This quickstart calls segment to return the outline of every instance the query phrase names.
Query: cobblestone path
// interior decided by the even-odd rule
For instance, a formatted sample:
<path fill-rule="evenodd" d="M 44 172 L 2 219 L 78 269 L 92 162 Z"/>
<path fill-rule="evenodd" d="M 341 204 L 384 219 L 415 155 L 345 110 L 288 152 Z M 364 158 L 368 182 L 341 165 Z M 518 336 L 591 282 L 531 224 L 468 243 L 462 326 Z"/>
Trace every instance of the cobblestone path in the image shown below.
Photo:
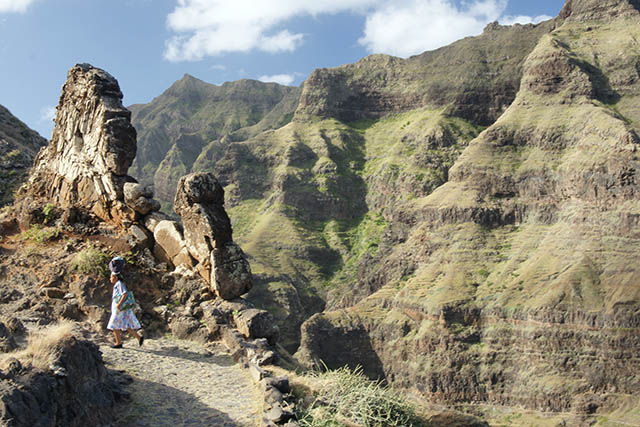
<path fill-rule="evenodd" d="M 123 349 L 113 349 L 105 344 L 100 346 L 107 368 L 126 371 L 134 380 L 127 389 L 132 399 L 131 404 L 123 408 L 117 418 L 116 426 L 122 427 L 129 426 L 259 426 L 260 400 L 258 390 L 245 370 L 234 362 L 221 345 L 212 347 L 192 342 L 166 338 L 146 339 L 143 347 L 138 347 L 138 343 L 131 339 L 126 340 Z"/>

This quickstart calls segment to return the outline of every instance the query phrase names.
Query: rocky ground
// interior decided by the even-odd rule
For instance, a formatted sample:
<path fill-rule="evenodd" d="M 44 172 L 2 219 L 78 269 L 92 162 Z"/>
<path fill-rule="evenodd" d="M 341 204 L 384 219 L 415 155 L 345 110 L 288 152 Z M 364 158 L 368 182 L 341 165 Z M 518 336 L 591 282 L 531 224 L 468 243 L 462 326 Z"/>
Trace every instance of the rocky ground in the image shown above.
<path fill-rule="evenodd" d="M 153 339 L 147 339 L 142 348 L 133 340 L 126 341 L 123 349 L 112 349 L 106 341 L 100 347 L 107 367 L 115 370 L 124 371 L 134 379 L 125 389 L 131 394 L 131 403 L 119 410 L 116 416 L 116 426 L 196 426 L 205 425 L 228 426 L 259 426 L 261 409 L 260 395 L 246 370 L 234 362 L 224 347 L 215 344 L 206 346 L 193 342 L 175 339 L 169 336 Z"/>
<path fill-rule="evenodd" d="M 260 424 L 263 399 L 258 387 L 242 364 L 236 363 L 220 341 L 206 344 L 178 339 L 155 321 L 145 330 L 147 337 L 142 348 L 133 339 L 127 339 L 123 349 L 111 349 L 113 338 L 109 332 L 101 328 L 108 312 L 108 295 L 102 295 L 107 287 L 100 278 L 91 286 L 97 293 L 94 310 L 100 309 L 97 323 L 91 321 L 78 306 L 89 307 L 76 301 L 81 294 L 72 296 L 70 291 L 76 281 L 72 260 L 86 243 L 77 243 L 78 248 L 65 250 L 73 239 L 68 236 L 51 241 L 39 243 L 20 234 L 4 237 L 0 242 L 0 280 L 2 300 L 0 314 L 11 331 L 12 323 L 6 319 L 11 318 L 23 326 L 13 340 L 0 339 L 5 345 L 3 351 L 19 350 L 27 345 L 27 336 L 60 319 L 75 320 L 78 329 L 74 334 L 77 339 L 91 341 L 99 346 L 106 368 L 115 375 L 130 398 L 120 402 L 115 411 L 115 426 L 160 426 L 189 425 L 252 426 Z M 56 277 L 60 278 L 57 285 L 60 295 L 43 292 L 42 283 L 50 283 Z M 137 286 L 138 295 L 144 299 L 145 293 Z M 9 357 L 11 353 L 5 353 L 2 357 Z M 57 273 L 48 270 L 60 269 Z"/>

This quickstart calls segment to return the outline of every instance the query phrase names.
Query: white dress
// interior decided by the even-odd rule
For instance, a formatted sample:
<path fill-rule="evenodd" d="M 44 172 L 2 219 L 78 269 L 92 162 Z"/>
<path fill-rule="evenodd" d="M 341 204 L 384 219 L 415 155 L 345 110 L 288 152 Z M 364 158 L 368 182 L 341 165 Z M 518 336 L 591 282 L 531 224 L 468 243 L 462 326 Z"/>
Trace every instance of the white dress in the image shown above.
<path fill-rule="evenodd" d="M 120 311 L 116 308 L 121 298 L 127 291 L 125 286 L 119 279 L 114 285 L 113 289 L 111 311 L 111 316 L 107 326 L 108 330 L 122 330 L 135 329 L 133 330 L 141 329 L 141 326 L 132 309 L 129 309 Z"/>

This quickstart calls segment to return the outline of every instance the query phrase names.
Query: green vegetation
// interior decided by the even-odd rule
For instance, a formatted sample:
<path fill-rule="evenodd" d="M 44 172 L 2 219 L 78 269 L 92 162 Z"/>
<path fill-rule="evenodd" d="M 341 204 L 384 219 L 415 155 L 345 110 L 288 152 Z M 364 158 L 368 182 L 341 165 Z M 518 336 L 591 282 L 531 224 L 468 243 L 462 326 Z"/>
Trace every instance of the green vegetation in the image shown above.
<path fill-rule="evenodd" d="M 79 272 L 85 274 L 101 277 L 106 277 L 109 275 L 108 264 L 111 258 L 111 255 L 94 246 L 90 246 L 76 254 L 71 262 L 71 266 Z"/>
<path fill-rule="evenodd" d="M 417 426 L 427 424 L 416 415 L 416 409 L 399 393 L 383 385 L 378 381 L 372 381 L 363 374 L 361 369 L 357 368 L 353 371 L 346 367 L 333 371 L 329 371 L 322 373 L 314 373 L 315 381 L 322 384 L 315 394 L 315 400 L 298 415 L 300 425 L 310 427 L 356 425 L 365 427 L 384 426 Z"/>
<path fill-rule="evenodd" d="M 332 247 L 342 248 L 341 266 L 335 269 L 335 273 L 327 280 L 326 285 L 332 288 L 348 287 L 357 277 L 358 267 L 363 257 L 367 255 L 372 257 L 376 255 L 380 247 L 382 234 L 388 223 L 381 215 L 369 212 L 362 219 L 349 222 L 335 220 L 327 222 L 323 230 L 326 242 L 331 242 Z"/>
<path fill-rule="evenodd" d="M 44 219 L 44 224 L 46 224 L 50 223 L 53 219 L 54 210 L 56 206 L 52 203 L 47 203 L 43 209 Z"/>
<path fill-rule="evenodd" d="M 59 238 L 61 234 L 61 229 L 57 227 L 46 227 L 36 224 L 32 224 L 30 229 L 22 233 L 21 236 L 22 239 L 36 242 L 42 244 L 55 240 Z"/>

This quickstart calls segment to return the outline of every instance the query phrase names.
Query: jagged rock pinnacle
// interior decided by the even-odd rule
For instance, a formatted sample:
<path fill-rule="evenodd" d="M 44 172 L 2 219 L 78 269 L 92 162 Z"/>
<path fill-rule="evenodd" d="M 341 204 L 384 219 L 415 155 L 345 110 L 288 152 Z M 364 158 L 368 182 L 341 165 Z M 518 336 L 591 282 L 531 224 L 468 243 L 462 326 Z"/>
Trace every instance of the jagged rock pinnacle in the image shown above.
<path fill-rule="evenodd" d="M 126 174 L 136 154 L 136 132 L 130 122 L 131 113 L 122 105 L 122 95 L 117 80 L 108 73 L 89 64 L 77 64 L 68 73 L 68 79 L 64 85 L 57 110 L 55 125 L 50 144 L 37 155 L 33 171 L 24 192 L 34 198 L 44 198 L 62 207 L 78 206 L 88 209 L 104 220 L 112 221 L 126 216 L 123 191 L 124 183 L 136 181 Z"/>

